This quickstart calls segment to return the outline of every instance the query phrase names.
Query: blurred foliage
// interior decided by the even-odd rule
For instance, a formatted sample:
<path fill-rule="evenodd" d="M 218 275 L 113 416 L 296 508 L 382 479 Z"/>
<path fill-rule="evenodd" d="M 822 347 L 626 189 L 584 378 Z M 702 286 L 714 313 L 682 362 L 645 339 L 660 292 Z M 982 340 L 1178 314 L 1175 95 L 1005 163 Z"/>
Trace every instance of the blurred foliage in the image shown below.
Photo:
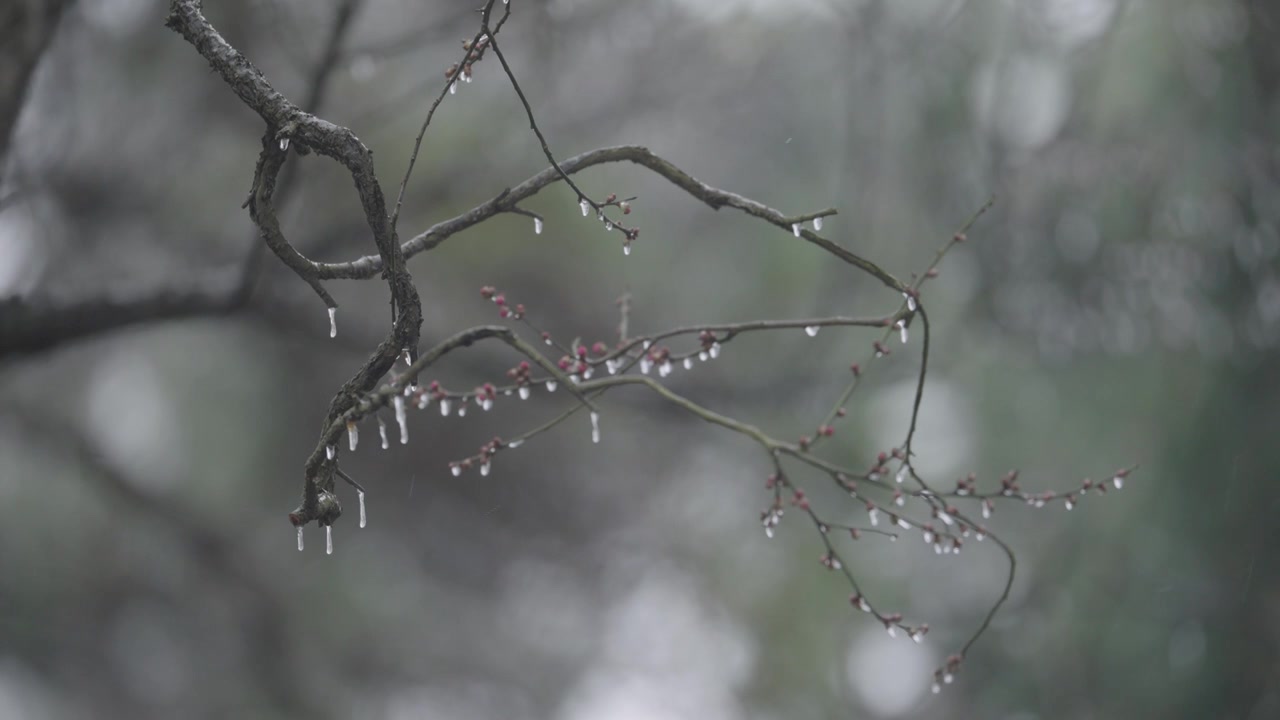
<path fill-rule="evenodd" d="M 858 541 L 854 568 L 879 601 L 932 624 L 926 643 L 893 642 L 847 604 L 848 589 L 817 564 L 821 543 L 790 513 L 772 541 L 759 530 L 767 464 L 755 449 L 635 392 L 610 395 L 598 448 L 572 423 L 498 461 L 490 477 L 449 477 L 446 462 L 558 413 L 564 393 L 445 423 L 432 411 L 410 417 L 411 444 L 380 452 L 372 428 L 345 466 L 369 488 L 370 528 L 339 522 L 331 558 L 313 530 L 299 555 L 286 520 L 327 401 L 386 329 L 386 290 L 376 282 L 329 284 L 342 306 L 336 341 L 316 300 L 289 271 L 268 262 L 250 309 L 231 317 L 139 327 L 0 367 L 0 717 L 52 717 L 727 718 L 1268 718 L 1280 716 L 1280 535 L 1280 389 L 1280 145 L 1280 15 L 1267 3 L 1226 0 L 677 1 L 516 0 L 504 45 L 556 152 L 565 156 L 605 144 L 645 144 L 700 179 L 794 213 L 838 206 L 824 233 L 903 277 L 915 272 L 988 195 L 999 199 L 925 292 L 935 332 L 919 453 L 939 483 L 975 471 L 983 484 L 1018 466 L 1028 489 L 1060 488 L 1139 461 L 1125 491 L 1085 500 L 1072 513 L 1001 506 L 992 522 L 1020 554 L 1012 601 L 942 695 L 928 694 L 930 670 L 966 637 L 1000 589 L 1002 558 L 985 545 L 939 559 L 919 542 Z M 262 129 L 191 48 L 163 29 L 160 1 L 110 0 L 70 9 L 34 81 L 0 191 L 0 294 L 56 299 L 157 288 L 235 266 L 256 240 L 242 209 Z M 899 298 L 771 227 L 707 209 L 638 167 L 594 168 L 580 177 L 593 194 L 633 195 L 642 238 L 624 261 L 618 238 L 581 219 L 568 191 L 550 188 L 528 205 L 548 222 L 536 238 L 527 217 L 501 216 L 410 262 L 423 296 L 428 341 L 494 316 L 475 290 L 495 284 L 561 338 L 613 339 L 616 297 L 631 293 L 635 332 L 701 322 L 887 312 Z M 384 186 L 398 181 L 423 112 L 476 21 L 456 3 L 366 0 L 322 116 L 352 127 L 374 151 Z M 436 118 L 405 205 L 402 234 L 466 210 L 546 165 L 499 67 L 485 62 Z M 874 336 L 865 332 L 735 340 L 720 360 L 672 378 L 679 393 L 790 438 L 810 431 Z M 209 5 L 210 18 L 284 93 L 301 95 L 333 4 L 245 0 Z M 332 162 L 297 157 L 304 184 L 281 218 L 303 253 L 330 262 L 372 252 L 347 178 Z M 913 343 L 871 369 L 830 449 L 833 457 L 857 466 L 902 440 L 918 349 Z M 444 384 L 472 388 L 515 363 L 505 349 L 484 347 L 440 368 Z M 833 517 L 863 511 L 798 474 Z"/>

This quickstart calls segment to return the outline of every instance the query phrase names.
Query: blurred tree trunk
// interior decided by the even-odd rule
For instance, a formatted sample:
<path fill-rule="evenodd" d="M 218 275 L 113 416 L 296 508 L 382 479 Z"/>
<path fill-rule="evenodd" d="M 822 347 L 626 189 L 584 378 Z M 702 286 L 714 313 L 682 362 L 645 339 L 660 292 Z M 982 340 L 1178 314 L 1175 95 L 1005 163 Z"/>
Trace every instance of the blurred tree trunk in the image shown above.
<path fill-rule="evenodd" d="M 64 9 L 70 4 L 70 0 L 5 0 L 0 6 L 0 164 L 7 158 L 12 133 L 18 116 L 23 105 L 27 87 L 40 58 L 51 40 Z"/>

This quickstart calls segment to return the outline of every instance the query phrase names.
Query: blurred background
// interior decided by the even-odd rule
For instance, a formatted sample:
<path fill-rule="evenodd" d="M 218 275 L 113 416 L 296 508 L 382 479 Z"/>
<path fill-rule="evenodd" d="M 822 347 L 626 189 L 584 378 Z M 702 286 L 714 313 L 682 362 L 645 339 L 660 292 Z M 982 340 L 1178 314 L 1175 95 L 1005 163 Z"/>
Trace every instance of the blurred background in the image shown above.
<path fill-rule="evenodd" d="M 930 694 L 931 671 L 972 633 L 1003 584 L 1005 560 L 990 543 L 939 558 L 925 544 L 866 537 L 843 552 L 875 603 L 933 628 L 918 646 L 850 609 L 845 583 L 817 563 L 823 545 L 805 519 L 788 512 L 772 540 L 760 528 L 769 465 L 757 448 L 635 390 L 615 390 L 604 403 L 600 446 L 581 417 L 496 460 L 492 475 L 451 477 L 446 463 L 547 420 L 570 404 L 564 392 L 445 420 L 433 409 L 409 416 L 410 444 L 380 451 L 373 426 L 342 465 L 368 488 L 369 528 L 358 530 L 350 492 L 328 557 L 314 525 L 300 554 L 288 521 L 329 400 L 387 331 L 387 288 L 379 280 L 327 282 L 341 306 L 336 340 L 312 290 L 268 256 L 248 304 L 232 313 L 144 323 L 0 363 L 0 718 L 91 717 L 648 718 L 1280 718 L 1280 357 L 1280 9 L 1250 0 L 516 0 L 500 37 L 552 147 L 562 158 L 603 145 L 644 144 L 700 179 L 795 215 L 837 206 L 822 233 L 903 278 L 926 267 L 936 250 L 992 194 L 998 199 L 924 292 L 935 333 L 917 450 L 930 477 L 944 486 L 972 471 L 986 489 L 1017 467 L 1027 490 L 1065 489 L 1140 462 L 1124 491 L 1086 498 L 1074 512 L 1000 504 L 989 525 L 1018 551 L 1019 572 L 1010 601 L 942 694 Z M 103 0 L 70 4 L 36 70 L 10 144 L 0 191 L 0 295 L 53 305 L 91 297 L 130 298 L 236 274 L 257 239 L 242 204 L 250 185 L 263 124 L 164 22 L 159 0 Z M 630 219 L 643 231 L 630 256 L 557 185 L 526 204 L 547 218 L 540 236 L 526 216 L 502 215 L 409 262 L 425 306 L 424 344 L 496 316 L 477 288 L 494 284 L 563 340 L 615 340 L 618 296 L 631 293 L 633 334 L 689 324 L 893 312 L 901 298 L 787 233 L 729 210 L 714 212 L 642 168 L 619 164 L 577 176 L 590 195 L 639 196 Z M 394 194 L 427 106 L 478 25 L 474 2 L 363 0 L 343 38 L 320 115 L 354 130 L 374 151 L 383 187 Z M 718 359 L 670 377 L 674 390 L 786 439 L 811 433 L 879 332 L 794 330 L 735 339 Z M 470 208 L 547 166 L 514 94 L 491 56 L 437 113 L 406 197 L 402 237 Z M 208 17 L 285 95 L 302 102 L 332 26 L 336 2 L 237 0 L 209 4 Z M 280 212 L 286 235 L 313 259 L 338 262 L 373 252 L 348 175 L 330 160 L 293 156 L 298 184 Z M 918 334 L 868 371 L 825 455 L 858 468 L 903 439 L 919 360 Z M 498 345 L 451 355 L 433 376 L 459 390 L 497 379 L 519 359 Z M 829 519 L 863 523 L 864 510 L 799 470 L 794 477 Z"/>

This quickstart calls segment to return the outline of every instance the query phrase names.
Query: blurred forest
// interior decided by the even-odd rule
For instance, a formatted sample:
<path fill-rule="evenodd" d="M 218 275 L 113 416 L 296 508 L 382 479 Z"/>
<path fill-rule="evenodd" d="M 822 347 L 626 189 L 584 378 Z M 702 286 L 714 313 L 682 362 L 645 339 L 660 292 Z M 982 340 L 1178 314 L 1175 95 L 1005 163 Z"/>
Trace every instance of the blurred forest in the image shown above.
<path fill-rule="evenodd" d="M 606 145 L 643 144 L 701 180 L 795 214 L 836 206 L 823 234 L 904 278 L 927 267 L 935 251 L 992 194 L 998 199 L 925 290 L 934 334 L 917 448 L 921 466 L 944 483 L 973 472 L 985 488 L 1016 467 L 1027 490 L 1060 489 L 1138 462 L 1124 490 L 1086 499 L 1072 512 L 1001 504 L 989 523 L 1019 554 L 1013 596 L 942 694 L 929 693 L 932 670 L 975 629 L 1003 584 L 1004 559 L 991 543 L 939 558 L 924 543 L 865 538 L 845 554 L 871 593 L 933 629 L 916 645 L 849 608 L 847 585 L 816 562 L 823 547 L 810 525 L 789 513 L 770 540 L 759 525 L 769 467 L 756 447 L 638 391 L 618 390 L 602 401 L 603 442 L 592 446 L 584 423 L 568 423 L 496 462 L 492 475 L 452 477 L 447 466 L 496 434 L 508 437 L 565 409 L 564 392 L 453 419 L 412 411 L 409 444 L 383 451 L 369 438 L 343 463 L 368 489 L 369 528 L 358 530 L 350 503 L 327 557 L 314 524 L 301 554 L 288 521 L 329 400 L 389 329 L 385 282 L 328 281 L 340 307 L 337 338 L 311 288 L 267 254 L 243 306 L 195 308 L 28 352 L 9 345 L 16 298 L 51 308 L 234 287 L 259 238 L 244 208 L 264 125 L 165 21 L 160 0 L 18 1 L 0 15 L 11 36 L 22 14 L 54 23 L 0 149 L 0 557 L 0 718 L 312 717 L 473 719 L 1198 718 L 1280 718 L 1280 6 L 1256 0 L 515 0 L 501 41 L 551 147 L 561 158 Z M 638 196 L 632 216 L 643 232 L 629 256 L 556 184 L 525 204 L 547 221 L 539 236 L 526 216 L 501 215 L 408 262 L 424 302 L 423 345 L 496 317 L 477 289 L 498 285 L 559 337 L 615 338 L 619 296 L 629 292 L 635 333 L 700 323 L 893 312 L 902 298 L 782 231 L 733 211 L 714 212 L 644 168 L 617 163 L 575 176 L 594 195 Z M 424 115 L 477 24 L 476 1 L 361 0 L 338 46 L 317 114 L 354 131 L 373 151 L 384 190 L 393 197 Z M 402 238 L 469 209 L 548 166 L 517 98 L 493 57 L 437 111 L 404 201 Z M 669 384 L 700 403 L 791 439 L 812 431 L 878 330 L 746 335 Z M 207 4 L 208 19 L 288 97 L 303 104 L 330 35 L 338 2 L 231 0 Z M 348 173 L 315 155 L 289 158 L 294 187 L 278 209 L 291 238 L 308 257 L 335 263 L 375 252 Z M 873 368 L 827 452 L 858 467 L 900 440 L 911 410 L 919 348 L 909 344 Z M 497 344 L 452 354 L 432 376 L 463 389 L 497 378 L 516 361 Z M 3 42 L 0 91 L 22 75 L 17 42 Z M 814 489 L 833 514 L 866 515 L 856 501 Z"/>

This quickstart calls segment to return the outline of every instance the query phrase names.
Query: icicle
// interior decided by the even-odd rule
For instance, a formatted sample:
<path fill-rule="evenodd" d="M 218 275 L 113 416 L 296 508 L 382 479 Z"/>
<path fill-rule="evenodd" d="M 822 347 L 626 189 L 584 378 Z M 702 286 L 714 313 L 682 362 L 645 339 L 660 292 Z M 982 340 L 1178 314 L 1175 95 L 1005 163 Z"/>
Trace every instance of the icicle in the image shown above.
<path fill-rule="evenodd" d="M 917 308 L 916 302 L 914 298 L 911 294 L 907 293 L 903 293 L 903 295 L 906 300 L 907 307 L 910 312 L 915 312 Z"/>
<path fill-rule="evenodd" d="M 536 235 L 542 234 L 543 228 L 543 219 L 535 217 L 534 220 L 534 230 Z"/>
<path fill-rule="evenodd" d="M 530 397 L 531 391 L 528 386 L 523 385 L 518 388 L 519 399 L 526 400 Z"/>
<path fill-rule="evenodd" d="M 358 426 L 353 422 L 349 422 L 347 426 L 349 441 L 349 449 L 353 452 L 357 449 L 358 441 Z"/>
<path fill-rule="evenodd" d="M 462 467 L 457 464 L 451 464 L 451 474 L 455 477 L 459 477 L 462 473 Z"/>
<path fill-rule="evenodd" d="M 332 555 L 333 551 L 332 529 L 332 525 L 326 525 L 326 554 Z"/>
<path fill-rule="evenodd" d="M 890 638 L 896 638 L 897 634 L 895 625 L 890 624 L 885 626 L 888 634 Z"/>
<path fill-rule="evenodd" d="M 590 206 L 589 202 L 585 198 L 579 204 L 583 217 L 587 217 L 589 210 Z"/>
<path fill-rule="evenodd" d="M 441 398 L 439 405 L 440 409 L 440 414 L 445 417 L 449 416 L 450 410 L 450 401 L 447 397 L 445 398 Z"/>
<path fill-rule="evenodd" d="M 692 357 L 686 357 L 683 361 L 683 365 L 684 369 L 688 370 L 692 369 L 693 365 L 693 361 Z"/>
<path fill-rule="evenodd" d="M 810 337 L 816 337 L 820 330 L 820 326 L 806 326 L 804 329 L 805 333 Z"/>
<path fill-rule="evenodd" d="M 823 224 L 823 217 L 816 217 L 812 219 L 812 224 L 815 231 L 821 231 Z"/>
<path fill-rule="evenodd" d="M 365 496 L 364 491 L 358 491 L 359 511 L 360 511 L 359 526 L 361 528 L 366 528 L 367 522 Z"/>
<path fill-rule="evenodd" d="M 629 256 L 631 253 L 631 244 L 627 243 L 623 245 L 624 256 Z"/>
<path fill-rule="evenodd" d="M 381 448 L 386 451 L 389 447 L 389 446 L 385 423 L 383 422 L 381 418 L 378 417 L 379 431 L 381 442 Z"/>
<path fill-rule="evenodd" d="M 332 307 L 327 309 L 330 323 L 330 337 L 335 339 L 337 334 L 336 317 L 336 308 Z"/>
<path fill-rule="evenodd" d="M 640 359 L 640 369 L 642 374 L 648 375 L 651 369 L 653 364 L 647 354 Z"/>
<path fill-rule="evenodd" d="M 407 421 L 404 401 L 403 397 L 397 395 L 393 401 L 396 420 L 399 427 L 401 444 L 407 444 L 408 440 Z"/>
<path fill-rule="evenodd" d="M 590 415 L 592 426 L 592 443 L 600 443 L 599 417 L 598 412 L 592 411 Z"/>
<path fill-rule="evenodd" d="M 899 320 L 897 324 L 900 332 L 900 340 L 902 344 L 906 344 L 908 339 L 908 330 L 906 325 L 905 320 Z"/>
<path fill-rule="evenodd" d="M 615 375 L 618 370 L 618 363 L 612 359 L 608 359 L 606 362 L 606 368 L 609 375 Z"/>
<path fill-rule="evenodd" d="M 993 507 L 989 500 L 984 500 L 982 504 L 982 515 L 984 519 L 989 519 L 991 516 Z"/>
<path fill-rule="evenodd" d="M 297 547 L 300 552 L 304 550 L 304 539 L 303 528 L 300 524 L 297 528 Z"/>
<path fill-rule="evenodd" d="M 547 380 L 545 386 L 548 392 L 554 392 L 557 388 L 557 382 L 554 380 Z"/>
<path fill-rule="evenodd" d="M 793 233 L 796 238 L 801 238 L 801 225 L 798 223 L 792 223 L 792 229 Z"/>
<path fill-rule="evenodd" d="M 332 461 L 335 457 L 335 447 L 329 444 L 326 448 L 326 456 L 327 460 Z"/>
<path fill-rule="evenodd" d="M 288 137 L 280 138 L 279 145 L 280 151 L 287 151 L 289 147 L 290 143 L 290 139 Z"/>

